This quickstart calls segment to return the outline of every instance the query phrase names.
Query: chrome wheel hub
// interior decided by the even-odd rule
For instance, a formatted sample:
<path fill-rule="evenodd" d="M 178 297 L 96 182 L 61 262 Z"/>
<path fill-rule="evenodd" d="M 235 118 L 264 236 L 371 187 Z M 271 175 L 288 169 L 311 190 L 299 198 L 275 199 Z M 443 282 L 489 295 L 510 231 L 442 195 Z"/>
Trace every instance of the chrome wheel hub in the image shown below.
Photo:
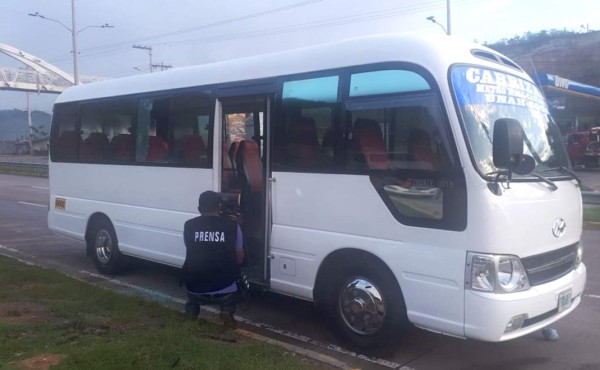
<path fill-rule="evenodd" d="M 96 234 L 95 243 L 95 249 L 98 261 L 103 264 L 107 264 L 110 260 L 112 255 L 113 246 L 113 242 L 111 236 L 109 232 L 105 230 L 101 230 Z"/>
<path fill-rule="evenodd" d="M 351 279 L 342 289 L 339 298 L 339 311 L 346 325 L 353 331 L 362 335 L 370 335 L 380 330 L 383 325 L 385 318 L 385 308 L 383 296 L 374 284 L 363 278 Z"/>

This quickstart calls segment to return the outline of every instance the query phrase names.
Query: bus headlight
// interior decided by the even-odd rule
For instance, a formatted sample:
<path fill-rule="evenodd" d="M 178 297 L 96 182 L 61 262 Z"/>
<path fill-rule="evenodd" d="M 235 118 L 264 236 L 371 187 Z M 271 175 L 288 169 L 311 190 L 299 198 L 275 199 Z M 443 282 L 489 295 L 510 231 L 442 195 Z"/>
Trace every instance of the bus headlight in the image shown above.
<path fill-rule="evenodd" d="M 498 284 L 503 291 L 508 292 L 514 292 L 528 289 L 529 285 L 526 273 L 524 268 L 520 261 L 517 257 L 509 256 L 498 256 L 498 270 L 497 274 L 498 278 Z"/>
<path fill-rule="evenodd" d="M 471 278 L 471 289 L 485 291 L 494 291 L 495 281 L 495 274 L 494 261 L 492 256 L 478 255 L 474 255 L 471 259 L 471 270 L 470 274 Z"/>
<path fill-rule="evenodd" d="M 581 263 L 582 261 L 583 247 L 581 243 L 580 243 L 578 247 L 576 259 L 574 268 L 577 269 Z"/>
<path fill-rule="evenodd" d="M 508 293 L 522 291 L 530 288 L 526 272 L 519 258 L 515 256 L 481 254 L 469 252 L 467 256 L 467 269 L 466 273 L 467 281 L 467 288 L 474 290 L 501 293 Z"/>

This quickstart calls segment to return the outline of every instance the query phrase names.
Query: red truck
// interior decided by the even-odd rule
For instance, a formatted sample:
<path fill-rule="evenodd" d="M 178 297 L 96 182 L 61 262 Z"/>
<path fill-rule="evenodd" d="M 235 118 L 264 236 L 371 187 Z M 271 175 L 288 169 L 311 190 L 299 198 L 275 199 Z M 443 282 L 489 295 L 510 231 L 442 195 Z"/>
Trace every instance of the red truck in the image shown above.
<path fill-rule="evenodd" d="M 594 127 L 587 131 L 581 131 L 572 133 L 567 135 L 567 149 L 572 165 L 583 165 L 587 168 L 594 168 L 598 166 L 600 155 L 600 127 Z"/>

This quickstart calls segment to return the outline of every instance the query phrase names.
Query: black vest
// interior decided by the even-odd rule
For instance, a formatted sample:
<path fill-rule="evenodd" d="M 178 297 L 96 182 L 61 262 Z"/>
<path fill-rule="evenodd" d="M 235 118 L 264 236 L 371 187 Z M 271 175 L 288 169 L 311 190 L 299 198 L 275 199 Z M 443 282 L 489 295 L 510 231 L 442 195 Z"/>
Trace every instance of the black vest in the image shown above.
<path fill-rule="evenodd" d="M 188 290 L 197 293 L 205 293 L 220 290 L 232 284 L 240 275 L 240 269 L 237 263 L 235 247 L 237 236 L 237 223 L 226 218 L 215 216 L 201 216 L 187 221 L 184 226 L 184 240 L 186 247 L 186 258 L 182 269 L 185 283 Z"/>

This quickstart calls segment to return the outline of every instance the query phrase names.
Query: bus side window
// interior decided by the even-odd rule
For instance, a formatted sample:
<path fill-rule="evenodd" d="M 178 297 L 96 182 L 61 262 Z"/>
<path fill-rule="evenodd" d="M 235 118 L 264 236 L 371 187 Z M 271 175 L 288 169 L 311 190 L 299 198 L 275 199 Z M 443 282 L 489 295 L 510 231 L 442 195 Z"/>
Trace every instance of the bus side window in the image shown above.
<path fill-rule="evenodd" d="M 180 165 L 206 168 L 211 166 L 212 162 L 212 138 L 211 113 L 212 102 L 207 92 L 195 92 L 178 95 L 175 95 L 170 98 L 170 102 L 168 120 L 168 132 L 163 138 L 168 137 L 169 162 Z M 157 135 L 162 136 L 161 130 L 157 130 Z"/>
<path fill-rule="evenodd" d="M 444 135 L 443 123 L 437 105 L 435 96 L 431 93 L 429 83 L 418 73 L 406 70 L 379 70 L 352 74 L 350 80 L 349 100 L 346 104 L 348 121 L 351 128 L 347 139 L 348 153 L 346 160 L 346 168 L 354 170 L 393 169 L 410 169 L 434 171 L 442 169 L 451 162 L 447 153 L 447 140 Z"/>
<path fill-rule="evenodd" d="M 349 111 L 349 116 L 353 122 L 352 133 L 348 142 L 348 154 L 346 164 L 347 168 L 354 170 L 381 169 L 412 169 L 433 171 L 440 170 L 449 165 L 450 161 L 440 135 L 441 129 L 431 116 L 425 101 L 420 105 L 414 101 L 413 106 L 385 107 L 378 108 L 373 104 L 366 109 Z"/>
<path fill-rule="evenodd" d="M 125 163 L 132 162 L 134 157 L 134 144 L 132 135 L 135 100 L 129 97 L 129 99 L 97 102 L 82 104 L 80 110 L 81 123 L 80 130 L 83 141 L 80 157 L 83 162 L 106 163 L 110 162 Z"/>
<path fill-rule="evenodd" d="M 389 168 L 388 159 L 388 155 L 383 136 L 380 123 L 376 120 L 368 118 L 357 118 L 354 123 L 353 127 L 352 138 L 349 143 L 349 148 L 348 159 L 350 167 L 369 169 L 385 169 Z"/>
<path fill-rule="evenodd" d="M 78 105 L 73 103 L 64 103 L 62 104 L 57 104 L 54 109 L 51 137 L 50 152 L 51 160 L 57 162 L 72 162 L 77 160 L 77 152 L 81 139 L 77 131 L 77 111 Z"/>
<path fill-rule="evenodd" d="M 136 131 L 136 147 L 135 160 L 142 163 L 147 162 L 167 162 L 168 146 L 165 138 L 168 137 L 168 125 L 170 98 L 164 98 L 152 99 L 148 98 L 141 98 L 138 107 Z"/>
<path fill-rule="evenodd" d="M 339 75 L 309 79 L 283 82 L 283 90 L 282 113 L 275 128 L 273 142 L 273 164 L 275 169 L 293 171 L 322 171 L 332 166 L 334 162 L 335 138 L 335 131 L 339 117 L 340 101 L 338 95 Z"/>

